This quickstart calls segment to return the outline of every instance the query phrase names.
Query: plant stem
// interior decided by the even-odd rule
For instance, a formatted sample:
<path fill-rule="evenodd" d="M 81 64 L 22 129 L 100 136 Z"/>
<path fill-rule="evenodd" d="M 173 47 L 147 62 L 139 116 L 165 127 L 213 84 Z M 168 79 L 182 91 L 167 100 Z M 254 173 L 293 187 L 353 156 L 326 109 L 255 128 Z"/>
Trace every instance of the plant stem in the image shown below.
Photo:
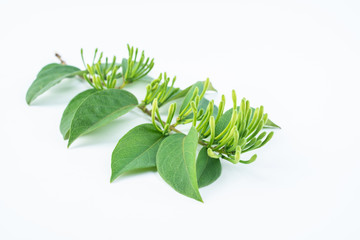
<path fill-rule="evenodd" d="M 62 58 L 60 54 L 56 53 L 55 54 L 55 55 L 59 60 L 62 65 L 66 65 L 66 63 Z"/>
<path fill-rule="evenodd" d="M 139 105 L 138 108 L 140 109 L 146 114 L 151 117 L 151 111 L 144 106 L 143 105 Z M 169 129 L 172 131 L 179 133 L 183 133 L 182 132 L 176 129 L 174 125 L 170 125 Z M 155 116 L 156 121 L 160 122 L 161 124 L 161 122 L 165 125 L 166 123 L 165 122 L 160 120 Z"/>

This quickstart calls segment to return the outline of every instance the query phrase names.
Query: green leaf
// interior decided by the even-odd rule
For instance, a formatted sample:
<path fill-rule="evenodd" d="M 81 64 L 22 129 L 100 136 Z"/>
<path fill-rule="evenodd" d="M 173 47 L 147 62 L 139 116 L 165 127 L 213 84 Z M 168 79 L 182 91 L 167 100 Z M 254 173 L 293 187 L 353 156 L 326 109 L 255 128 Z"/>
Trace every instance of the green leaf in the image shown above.
<path fill-rule="evenodd" d="M 212 158 L 208 156 L 206 147 L 203 147 L 200 151 L 197 158 L 196 167 L 198 183 L 199 188 L 209 185 L 219 178 L 220 177 L 222 168 L 221 167 L 220 159 Z"/>
<path fill-rule="evenodd" d="M 213 91 L 217 92 L 217 89 L 214 88 L 211 82 L 210 81 L 207 91 Z"/>
<path fill-rule="evenodd" d="M 232 108 L 228 110 L 220 117 L 220 118 L 216 125 L 215 132 L 216 135 L 220 134 L 226 127 L 230 121 L 231 119 L 233 109 Z M 264 128 L 281 128 L 278 126 L 270 120 L 268 119 L 264 126 Z M 253 108 L 251 108 L 252 112 L 251 115 L 250 120 L 250 122 L 255 111 L 255 109 Z M 240 110 L 240 106 L 236 109 Z"/>
<path fill-rule="evenodd" d="M 192 85 L 186 88 L 187 89 L 182 90 L 175 95 L 174 95 L 167 100 L 170 101 L 171 101 L 185 97 L 189 91 L 191 89 Z"/>
<path fill-rule="evenodd" d="M 64 65 L 53 63 L 54 64 L 49 64 L 42 68 L 38 74 L 36 78 L 28 90 L 26 96 L 26 100 L 29 105 L 33 101 L 40 95 L 46 91 L 53 86 L 60 82 L 62 79 L 72 77 L 76 75 L 81 73 L 80 69 L 76 67 L 68 65 Z"/>
<path fill-rule="evenodd" d="M 152 124 L 142 124 L 132 129 L 122 137 L 119 141 L 112 154 L 111 165 L 112 173 L 110 182 L 112 182 L 123 173 L 127 171 L 144 168 L 152 167 L 156 167 L 156 157 L 157 151 L 161 143 L 165 137 L 163 134 L 156 130 Z"/>
<path fill-rule="evenodd" d="M 157 168 L 160 175 L 166 182 L 178 192 L 189 197 L 197 200 L 203 202 L 199 192 L 196 173 L 196 150 L 198 143 L 198 134 L 193 126 L 187 135 L 177 133 L 170 136 L 163 140 L 157 153 L 156 160 Z"/>
<path fill-rule="evenodd" d="M 196 87 L 199 89 L 199 94 L 198 92 L 199 96 L 203 90 L 204 86 L 204 82 L 203 81 L 199 81 L 194 84 L 193 84 L 186 94 L 180 109 L 179 112 L 181 112 L 188 104 L 189 103 L 194 92 Z"/>
<path fill-rule="evenodd" d="M 202 81 L 200 81 L 190 86 L 185 89 L 178 92 L 167 100 L 167 102 L 182 98 L 186 96 L 189 92 L 191 89 L 192 91 L 190 96 L 190 98 L 196 86 L 194 87 L 192 86 L 197 85 L 199 88 L 199 95 L 203 88 L 203 84 L 202 85 L 202 86 L 199 84 L 202 83 L 205 83 Z M 207 91 L 213 91 L 217 92 L 217 91 L 210 82 L 209 86 L 208 87 Z M 201 91 L 200 90 L 200 86 L 201 88 Z"/>
<path fill-rule="evenodd" d="M 266 124 L 265 122 L 264 128 L 270 129 L 274 128 L 272 129 L 281 129 L 281 127 L 276 124 L 269 119 L 267 119 Z"/>
<path fill-rule="evenodd" d="M 93 89 L 89 89 L 75 96 L 70 102 L 64 111 L 62 117 L 60 125 L 60 131 L 66 141 L 67 138 L 68 140 L 71 123 L 77 110 L 82 103 L 91 95 L 97 92 L 97 90 Z"/>
<path fill-rule="evenodd" d="M 109 89 L 105 90 L 99 91 L 91 95 L 83 101 L 75 113 L 72 121 L 70 131 L 69 137 L 68 148 L 72 142 L 80 136 L 90 132 L 94 130 L 99 127 L 103 126 L 122 115 L 128 112 L 132 109 L 137 106 L 138 102 L 135 96 L 129 92 L 125 90 L 115 89 Z"/>

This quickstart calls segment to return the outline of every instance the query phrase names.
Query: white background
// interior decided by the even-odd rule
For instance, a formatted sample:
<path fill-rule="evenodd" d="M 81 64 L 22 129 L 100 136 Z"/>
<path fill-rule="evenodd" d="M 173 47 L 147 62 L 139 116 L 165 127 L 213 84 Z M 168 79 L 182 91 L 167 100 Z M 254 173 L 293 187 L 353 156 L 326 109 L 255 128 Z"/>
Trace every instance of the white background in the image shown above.
<path fill-rule="evenodd" d="M 0 66 L 1 70 L 0 167 L 0 239 L 62 239 L 249 239 L 360 239 L 359 227 L 360 223 L 360 185 L 359 130 L 360 2 L 347 0 L 326 1 L 180 1 L 176 3 L 153 1 L 88 1 L 24 2 L 0 0 Z M 258 160 L 250 165 L 234 165 L 224 162 L 222 176 L 212 185 L 201 189 L 204 204 L 183 196 L 174 191 L 154 172 L 125 175 L 110 185 L 110 159 L 112 150 L 120 137 L 136 124 L 149 121 L 136 111 L 76 141 L 69 150 L 58 129 L 62 112 L 71 98 L 88 86 L 84 83 L 67 80 L 40 97 L 30 107 L 25 104 L 25 93 L 41 67 L 56 60 L 53 52 L 58 51 L 68 63 L 81 67 L 80 48 L 85 48 L 88 57 L 97 46 L 108 55 L 127 56 L 126 43 L 145 49 L 147 55 L 155 58 L 156 62 L 152 77 L 163 71 L 178 77 L 177 86 L 184 87 L 196 81 L 210 78 L 216 88 L 230 99 L 231 90 L 236 89 L 238 96 L 250 99 L 253 106 L 264 105 L 271 119 L 282 127 L 267 146 L 258 151 Z M 135 88 L 140 99 L 143 93 Z"/>

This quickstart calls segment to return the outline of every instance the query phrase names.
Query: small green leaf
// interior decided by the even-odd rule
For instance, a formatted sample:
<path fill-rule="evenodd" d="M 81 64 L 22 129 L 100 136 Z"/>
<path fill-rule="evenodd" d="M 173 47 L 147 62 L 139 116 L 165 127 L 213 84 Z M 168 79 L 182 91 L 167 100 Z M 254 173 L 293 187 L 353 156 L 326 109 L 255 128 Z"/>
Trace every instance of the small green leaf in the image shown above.
<path fill-rule="evenodd" d="M 111 165 L 112 173 L 110 182 L 112 182 L 123 173 L 127 171 L 144 168 L 152 167 L 156 167 L 156 157 L 157 151 L 162 141 L 165 137 L 163 134 L 156 130 L 152 124 L 142 124 L 132 129 L 122 137 L 119 141 L 112 154 Z"/>
<path fill-rule="evenodd" d="M 189 91 L 191 89 L 192 85 L 190 86 L 185 89 L 180 91 L 176 94 L 169 98 L 168 101 L 171 101 L 185 97 Z"/>
<path fill-rule="evenodd" d="M 190 86 L 183 90 L 179 91 L 174 95 L 167 100 L 167 102 L 182 98 L 186 96 L 189 92 L 190 90 L 192 91 L 190 96 L 190 98 L 196 86 L 200 87 L 199 88 L 199 92 L 200 94 L 203 88 L 204 82 L 202 81 L 200 81 Z M 207 90 L 208 91 L 217 91 L 210 82 L 209 86 Z M 196 85 L 195 87 L 193 86 Z M 201 83 L 203 84 L 200 84 Z"/>
<path fill-rule="evenodd" d="M 129 92 L 124 90 L 116 89 L 109 89 L 105 90 L 99 91 L 91 95 L 83 101 L 79 107 L 74 115 L 71 125 L 69 137 L 68 148 L 72 142 L 80 136 L 90 132 L 94 130 L 99 127 L 103 126 L 122 115 L 128 112 L 132 109 L 137 106 L 138 102 L 135 96 Z"/>
<path fill-rule="evenodd" d="M 209 157 L 207 153 L 207 148 L 203 147 L 200 151 L 198 155 L 196 165 L 198 184 L 199 188 L 209 185 L 219 178 L 221 174 L 221 169 L 222 171 L 220 160 L 218 159 Z"/>
<path fill-rule="evenodd" d="M 33 101 L 40 95 L 46 91 L 50 88 L 58 83 L 65 78 L 73 77 L 76 75 L 81 73 L 80 69 L 76 67 L 68 65 L 64 65 L 53 63 L 47 65 L 41 69 L 36 78 L 28 90 L 26 96 L 26 100 L 29 105 Z"/>
<path fill-rule="evenodd" d="M 157 168 L 160 175 L 170 186 L 180 193 L 196 200 L 203 202 L 199 192 L 196 173 L 196 150 L 198 143 L 198 134 L 194 127 L 192 127 L 187 135 L 177 133 L 170 136 L 163 140 L 157 153 L 156 160 Z"/>
<path fill-rule="evenodd" d="M 207 91 L 213 91 L 217 92 L 217 88 L 216 90 L 210 81 Z"/>
<path fill-rule="evenodd" d="M 267 119 L 266 124 L 265 122 L 264 128 L 270 129 L 274 128 L 275 129 L 281 129 L 281 127 L 277 125 L 269 119 Z"/>
<path fill-rule="evenodd" d="M 67 138 L 68 140 L 71 123 L 76 112 L 79 107 L 85 100 L 87 98 L 91 95 L 97 92 L 97 90 L 95 89 L 90 89 L 83 92 L 82 92 L 74 97 L 67 106 L 63 113 L 60 125 L 60 131 L 66 141 Z"/>

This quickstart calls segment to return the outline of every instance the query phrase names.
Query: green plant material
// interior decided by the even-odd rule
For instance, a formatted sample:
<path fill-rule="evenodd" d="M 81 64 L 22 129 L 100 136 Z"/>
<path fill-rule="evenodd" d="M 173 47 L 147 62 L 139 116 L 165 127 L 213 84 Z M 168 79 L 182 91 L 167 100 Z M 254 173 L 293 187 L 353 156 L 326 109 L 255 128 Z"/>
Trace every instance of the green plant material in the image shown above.
<path fill-rule="evenodd" d="M 207 90 L 208 84 L 205 90 L 204 89 L 205 82 L 202 82 L 200 81 L 191 86 L 191 87 L 187 92 L 184 99 L 182 104 L 180 108 L 180 112 L 184 111 L 190 108 L 190 102 L 194 100 L 197 95 L 204 95 L 206 90 Z M 196 92 L 197 91 L 197 92 L 194 97 L 194 92 Z M 196 90 L 197 88 L 198 90 Z M 209 82 L 208 83 L 209 85 Z"/>
<path fill-rule="evenodd" d="M 221 161 L 225 160 L 235 164 L 250 164 L 258 158 L 256 153 L 246 160 L 242 159 L 248 153 L 266 145 L 272 138 L 275 132 L 264 131 L 265 128 L 281 128 L 269 119 L 262 106 L 255 109 L 250 107 L 250 102 L 244 98 L 240 102 L 234 90 L 232 94 L 232 108 L 226 111 L 224 94 L 217 108 L 214 101 L 203 97 L 207 91 L 216 91 L 209 80 L 197 82 L 183 90 L 175 87 L 176 77 L 170 78 L 165 72 L 155 79 L 148 75 L 154 65 L 154 59 L 145 58 L 144 52 L 138 56 L 139 50 L 128 45 L 129 57 L 123 59 L 120 65 L 116 61 L 117 57 L 113 57 L 111 61 L 107 58 L 103 62 L 103 53 L 96 49 L 91 63 L 86 65 L 82 49 L 81 56 L 84 64 L 85 70 L 71 66 L 56 64 L 49 64 L 42 69 L 28 91 L 26 100 L 29 104 L 39 95 L 64 78 L 79 76 L 89 83 L 92 88 L 77 95 L 70 101 L 63 114 L 60 124 L 60 130 L 64 138 L 68 140 L 68 147 L 79 137 L 107 124 L 113 120 L 127 113 L 136 107 L 146 114 L 150 123 L 143 124 L 136 126 L 126 133 L 118 142 L 112 154 L 111 163 L 111 182 L 126 172 L 134 170 L 156 167 L 161 177 L 175 190 L 184 195 L 202 202 L 199 187 L 207 186 L 217 180 L 221 174 Z M 133 82 L 141 80 L 146 87 L 146 93 L 140 104 L 133 94 L 122 89 Z M 170 102 L 167 116 L 161 115 L 159 108 Z M 189 126 L 189 131 L 187 135 L 177 129 L 180 124 Z M 200 144 L 202 148 L 197 155 L 197 148 Z M 176 111 L 178 103 L 181 109 Z M 61 64 L 66 64 L 60 57 Z"/>
<path fill-rule="evenodd" d="M 223 131 L 230 121 L 232 114 L 232 109 L 229 109 L 222 115 L 218 122 L 216 126 L 216 135 L 220 134 Z M 269 119 L 268 118 L 265 124 L 264 123 L 264 128 L 269 128 L 280 129 L 280 127 L 274 123 Z M 254 108 L 251 108 L 252 115 L 254 114 L 255 110 Z M 236 108 L 239 110 L 240 108 L 241 107 Z M 252 119 L 251 117 L 250 121 Z"/>
<path fill-rule="evenodd" d="M 267 121 L 265 123 L 264 128 L 273 129 L 281 129 L 281 127 L 276 124 L 269 119 L 267 119 Z"/>
<path fill-rule="evenodd" d="M 176 80 L 176 77 L 173 78 L 170 88 L 168 85 L 170 81 L 170 77 L 169 76 L 168 78 L 166 73 L 164 73 L 164 81 L 163 78 L 163 74 L 160 74 L 158 78 L 154 80 L 148 85 L 147 84 L 146 89 L 147 91 L 144 99 L 141 103 L 145 106 L 151 103 L 156 98 L 157 98 L 158 106 L 161 107 L 164 103 L 168 102 L 168 99 L 172 97 L 175 93 L 179 91 L 179 88 L 174 88 L 174 84 Z"/>
<path fill-rule="evenodd" d="M 136 81 L 146 76 L 152 69 L 154 65 L 154 59 L 146 58 L 145 57 L 144 51 L 142 51 L 140 58 L 141 59 L 137 59 L 138 55 L 138 48 L 131 47 L 127 44 L 129 55 L 128 59 L 123 59 L 122 62 L 122 73 L 124 81 L 124 83 L 128 83 Z"/>
<path fill-rule="evenodd" d="M 196 150 L 198 143 L 198 134 L 193 126 L 189 131 L 188 135 L 178 134 L 171 135 L 164 140 L 160 145 L 156 158 L 156 163 L 159 174 L 167 183 L 177 191 L 182 194 L 202 202 L 201 196 L 199 192 L 196 173 Z"/>
<path fill-rule="evenodd" d="M 95 50 L 94 56 L 93 60 L 92 65 L 86 64 L 84 58 L 83 53 L 83 49 L 81 49 L 81 55 L 84 66 L 87 71 L 83 75 L 83 77 L 93 88 L 101 90 L 104 89 L 110 89 L 114 88 L 118 85 L 118 81 L 122 76 L 122 74 L 117 72 L 122 65 L 116 64 L 116 57 L 114 56 L 111 64 L 106 56 L 105 64 L 101 62 L 103 57 L 103 52 L 101 52 L 99 57 L 95 64 L 95 60 L 97 55 L 98 49 Z"/>
<path fill-rule="evenodd" d="M 47 65 L 41 69 L 36 78 L 28 90 L 26 96 L 26 103 L 30 104 L 40 95 L 58 83 L 65 78 L 70 78 L 75 76 L 81 74 L 80 69 L 76 67 L 68 65 L 64 65 L 53 63 Z"/>
<path fill-rule="evenodd" d="M 104 125 L 126 113 L 137 106 L 138 102 L 135 96 L 129 92 L 124 90 L 116 89 L 109 89 L 97 92 L 91 95 L 83 101 L 76 111 L 74 115 L 73 119 L 71 123 L 68 146 L 70 146 L 73 142 L 76 139 L 80 136 L 90 132 Z"/>
<path fill-rule="evenodd" d="M 169 101 L 173 101 L 181 98 L 184 98 L 187 94 L 193 87 L 195 85 L 197 85 L 201 83 L 202 82 L 196 82 L 196 83 L 188 87 L 183 90 L 179 91 L 167 100 Z M 207 91 L 212 91 L 217 92 L 217 91 L 213 86 L 211 82 L 209 82 L 209 87 L 208 85 Z"/>
<path fill-rule="evenodd" d="M 89 89 L 77 95 L 71 100 L 66 108 L 63 113 L 60 125 L 60 131 L 63 136 L 64 140 L 68 139 L 69 137 L 69 132 L 71 127 L 71 123 L 73 119 L 76 112 L 81 104 L 91 95 L 97 92 L 97 90 L 93 89 Z"/>
<path fill-rule="evenodd" d="M 147 168 L 152 167 L 156 167 L 156 157 L 157 151 L 161 143 L 165 137 L 164 135 L 156 130 L 152 124 L 143 124 L 139 125 L 132 129 L 121 138 L 115 148 L 112 154 L 111 165 L 112 173 L 110 182 L 112 182 L 123 173 L 131 170 Z"/>
<path fill-rule="evenodd" d="M 209 185 L 215 181 L 220 177 L 222 168 L 221 167 L 220 159 L 218 158 L 213 158 L 208 156 L 207 149 L 206 147 L 203 147 L 200 151 L 198 155 L 196 165 L 198 184 L 199 188 L 204 187 Z"/>

